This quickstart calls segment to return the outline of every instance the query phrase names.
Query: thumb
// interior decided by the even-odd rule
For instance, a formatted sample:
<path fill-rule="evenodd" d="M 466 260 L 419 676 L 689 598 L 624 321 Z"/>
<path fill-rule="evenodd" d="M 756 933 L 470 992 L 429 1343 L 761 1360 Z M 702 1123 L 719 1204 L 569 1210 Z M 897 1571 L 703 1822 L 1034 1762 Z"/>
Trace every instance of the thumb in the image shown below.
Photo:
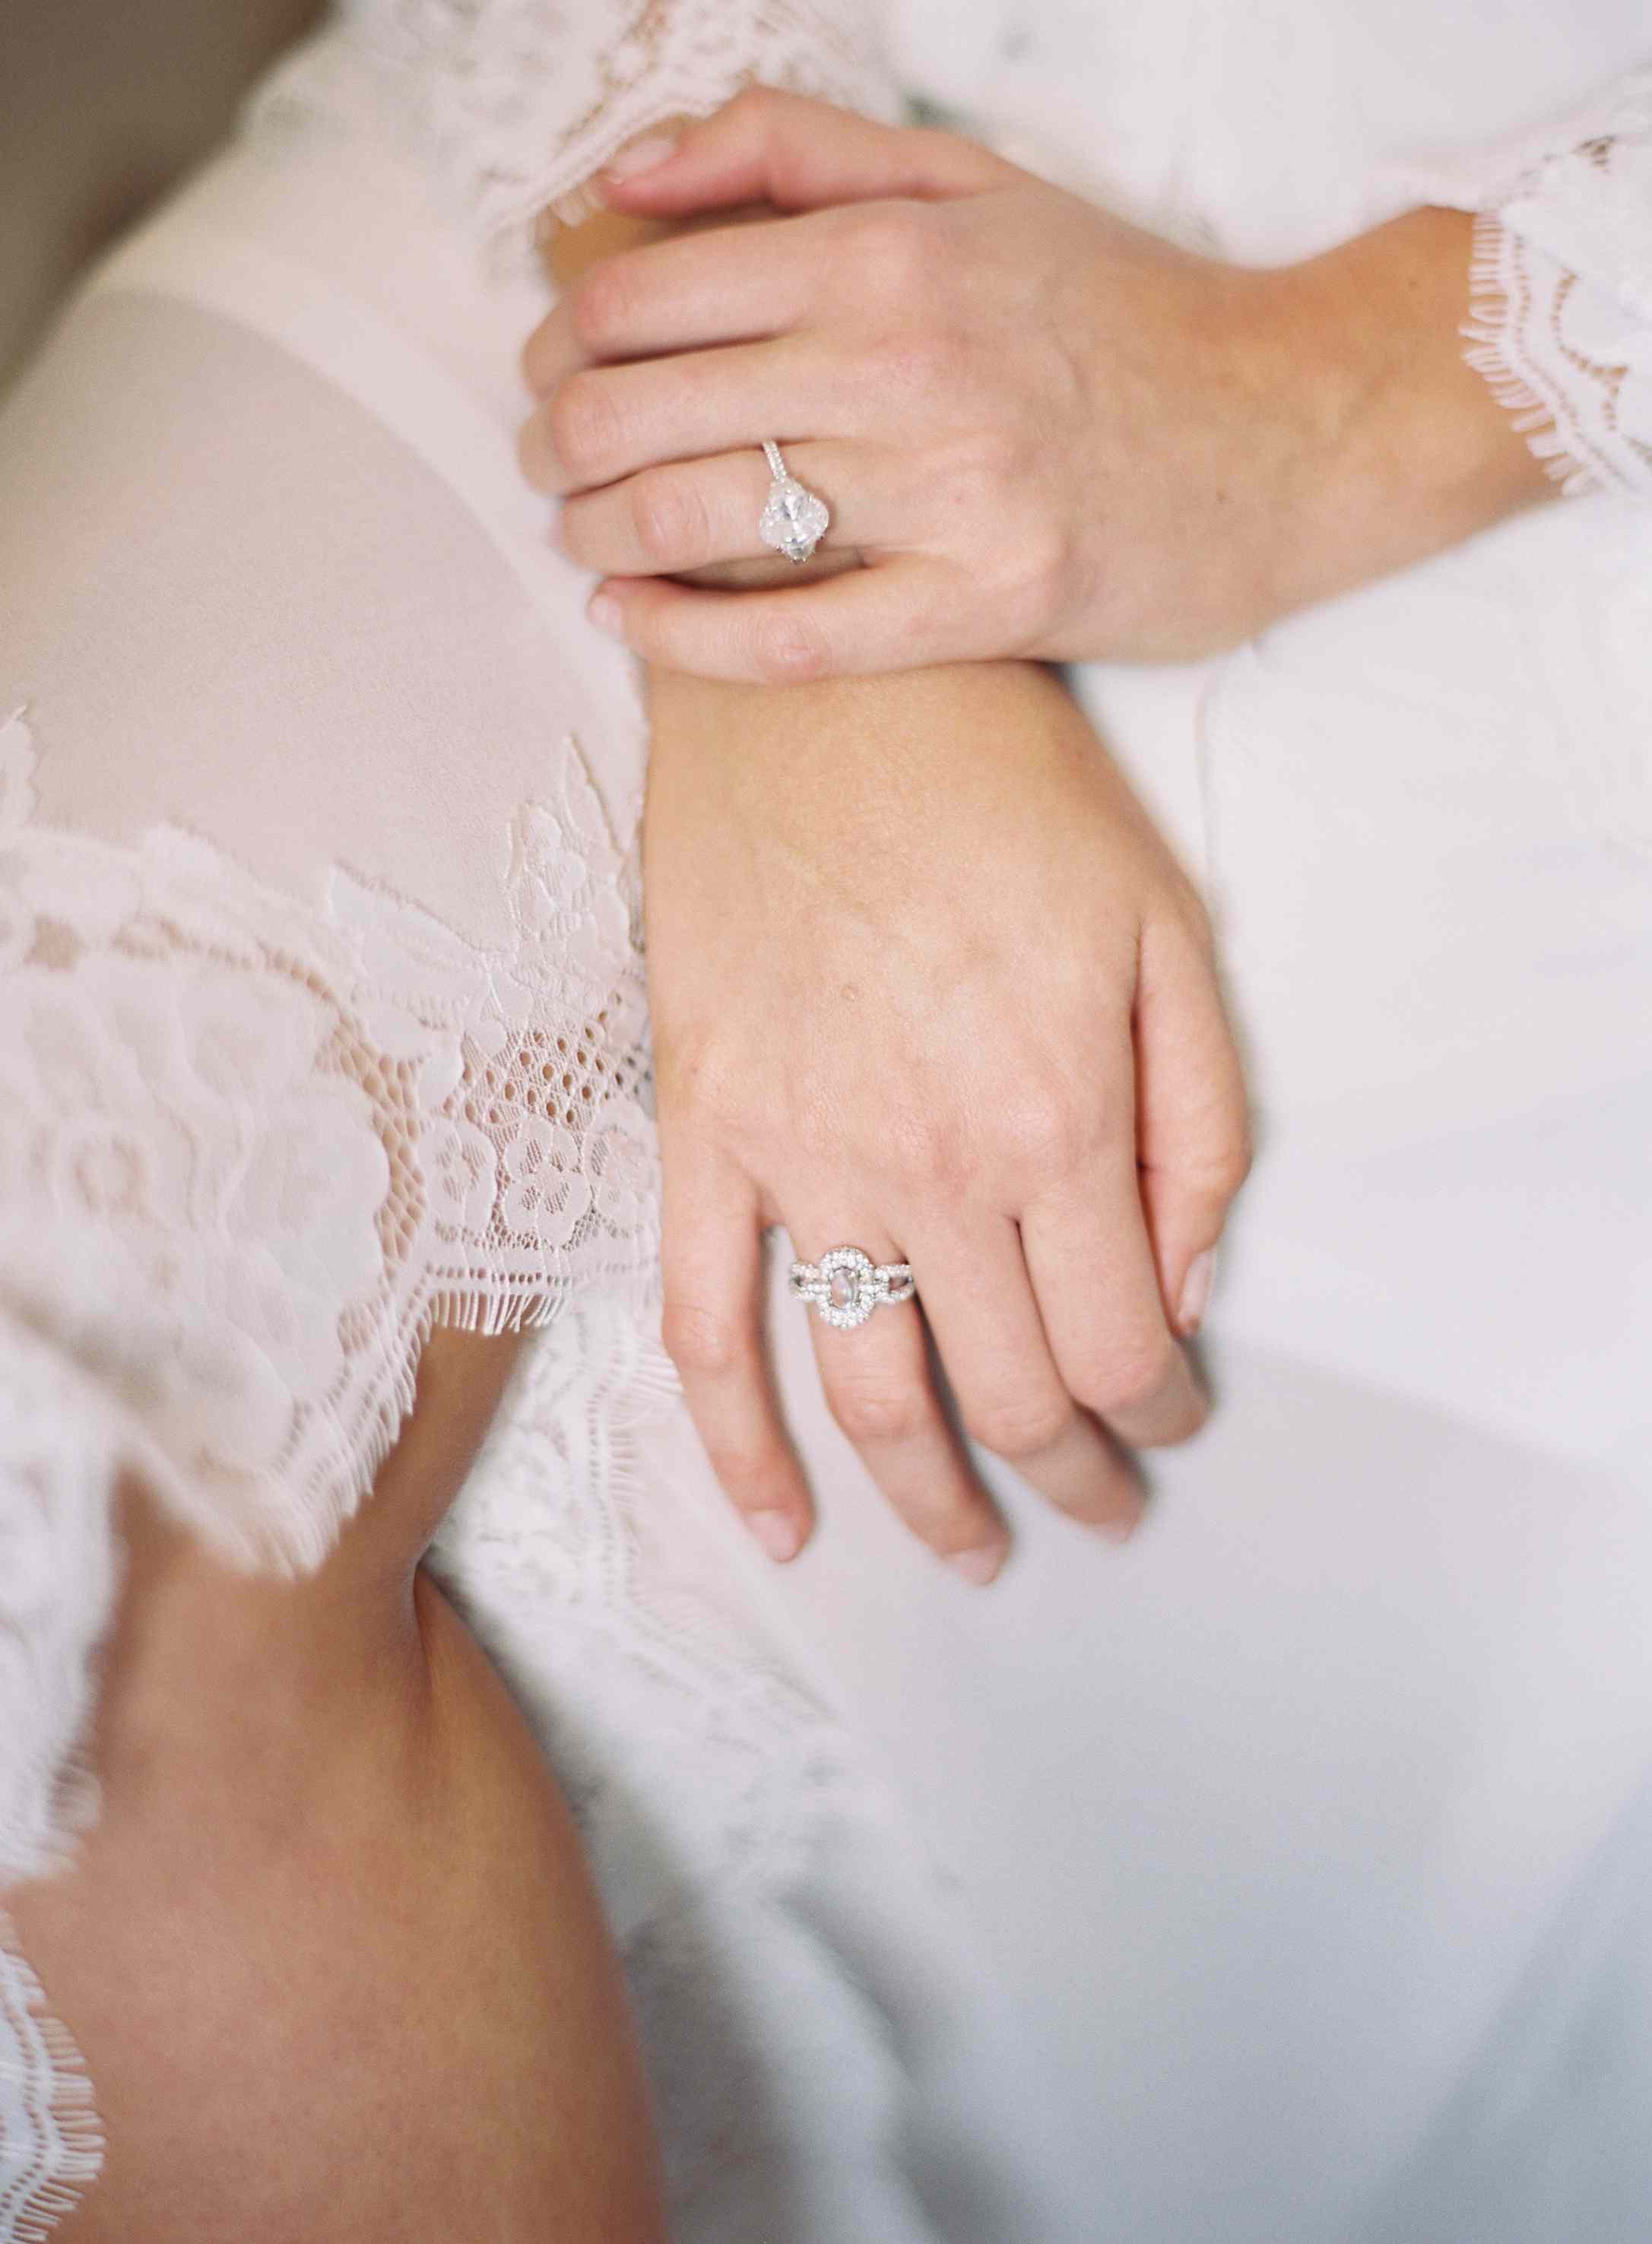
<path fill-rule="evenodd" d="M 651 136 L 622 153 L 599 178 L 599 190 L 606 206 L 618 212 L 662 218 L 763 202 L 782 210 L 804 211 L 854 201 L 893 198 L 943 199 L 980 192 L 1015 176 L 1014 168 L 977 144 L 944 131 L 883 126 L 824 102 L 763 88 L 752 88 L 704 121 L 687 125 L 663 152 L 662 136 Z"/>

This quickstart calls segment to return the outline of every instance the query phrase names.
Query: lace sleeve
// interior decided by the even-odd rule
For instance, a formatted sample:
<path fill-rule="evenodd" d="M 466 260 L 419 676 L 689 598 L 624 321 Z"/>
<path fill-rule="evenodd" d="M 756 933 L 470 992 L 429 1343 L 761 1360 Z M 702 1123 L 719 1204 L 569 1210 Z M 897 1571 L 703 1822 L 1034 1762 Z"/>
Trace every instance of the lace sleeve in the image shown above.
<path fill-rule="evenodd" d="M 268 84 L 264 106 L 309 105 L 342 71 L 369 73 L 457 196 L 467 220 L 487 243 L 529 242 L 545 213 L 572 222 L 590 213 L 587 183 L 622 145 L 672 118 L 709 113 L 746 85 L 759 83 L 813 95 L 877 117 L 892 118 L 898 107 L 879 37 L 877 0 L 344 0 L 339 24 Z"/>
<path fill-rule="evenodd" d="M 1533 449 L 1569 494 L 1611 490 L 1652 497 L 1652 71 L 1640 70 L 1574 111 L 1494 147 L 1418 167 L 1410 177 L 1418 198 L 1477 213 L 1467 357 L 1518 420 Z"/>

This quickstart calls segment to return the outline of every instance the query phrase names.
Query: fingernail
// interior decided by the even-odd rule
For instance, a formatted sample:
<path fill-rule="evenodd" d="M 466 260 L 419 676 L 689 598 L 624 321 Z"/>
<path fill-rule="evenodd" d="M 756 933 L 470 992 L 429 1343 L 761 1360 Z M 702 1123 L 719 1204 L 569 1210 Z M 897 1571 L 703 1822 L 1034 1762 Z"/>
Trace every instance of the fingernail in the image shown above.
<path fill-rule="evenodd" d="M 1186 1275 L 1178 1309 L 1178 1323 L 1183 1335 L 1190 1337 L 1197 1329 L 1206 1313 L 1213 1288 L 1216 1252 L 1214 1247 L 1203 1251 L 1191 1262 Z"/>
<path fill-rule="evenodd" d="M 792 1515 L 780 1511 L 764 1511 L 745 1515 L 748 1528 L 768 1556 L 777 1563 L 786 1563 L 796 1556 L 804 1540 L 802 1528 Z"/>
<path fill-rule="evenodd" d="M 623 634 L 623 613 L 620 602 L 606 593 L 597 593 L 588 603 L 586 612 L 589 622 L 600 632 L 617 639 Z"/>
<path fill-rule="evenodd" d="M 972 1585 L 985 1587 L 994 1580 L 1001 1570 L 1005 1555 L 1002 1546 L 994 1546 L 968 1550 L 951 1554 L 948 1563 Z"/>
<path fill-rule="evenodd" d="M 679 134 L 658 133 L 649 135 L 620 151 L 604 169 L 603 177 L 616 181 L 629 179 L 664 162 L 677 152 L 680 139 Z"/>

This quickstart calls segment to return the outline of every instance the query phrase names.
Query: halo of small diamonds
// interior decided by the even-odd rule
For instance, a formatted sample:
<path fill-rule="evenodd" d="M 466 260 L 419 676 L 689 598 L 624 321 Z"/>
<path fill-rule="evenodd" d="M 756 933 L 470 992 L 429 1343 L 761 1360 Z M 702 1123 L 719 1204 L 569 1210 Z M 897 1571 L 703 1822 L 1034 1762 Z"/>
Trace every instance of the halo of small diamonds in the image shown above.
<path fill-rule="evenodd" d="M 899 1305 L 916 1298 L 916 1283 L 911 1266 L 904 1263 L 877 1265 L 859 1247 L 842 1247 L 828 1251 L 816 1264 L 797 1260 L 790 1267 L 788 1283 L 793 1296 L 804 1301 L 828 1324 L 839 1330 L 855 1329 L 866 1322 L 877 1307 Z"/>

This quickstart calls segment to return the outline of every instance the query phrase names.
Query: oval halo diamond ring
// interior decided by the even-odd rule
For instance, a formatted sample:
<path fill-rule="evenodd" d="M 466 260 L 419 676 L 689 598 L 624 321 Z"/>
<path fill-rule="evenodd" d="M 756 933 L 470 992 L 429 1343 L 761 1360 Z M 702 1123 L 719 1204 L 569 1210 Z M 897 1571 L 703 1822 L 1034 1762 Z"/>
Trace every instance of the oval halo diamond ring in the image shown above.
<path fill-rule="evenodd" d="M 784 555 L 796 566 L 809 561 L 830 524 L 830 511 L 823 500 L 790 476 L 776 441 L 762 441 L 773 480 L 759 526 L 759 535 L 764 545 Z"/>
<path fill-rule="evenodd" d="M 911 1265 L 904 1263 L 877 1265 L 858 1247 L 841 1247 L 827 1252 L 816 1264 L 796 1260 L 790 1266 L 789 1285 L 792 1295 L 809 1305 L 826 1323 L 838 1329 L 854 1329 L 865 1323 L 878 1306 L 896 1306 L 915 1300 L 917 1288 Z"/>

